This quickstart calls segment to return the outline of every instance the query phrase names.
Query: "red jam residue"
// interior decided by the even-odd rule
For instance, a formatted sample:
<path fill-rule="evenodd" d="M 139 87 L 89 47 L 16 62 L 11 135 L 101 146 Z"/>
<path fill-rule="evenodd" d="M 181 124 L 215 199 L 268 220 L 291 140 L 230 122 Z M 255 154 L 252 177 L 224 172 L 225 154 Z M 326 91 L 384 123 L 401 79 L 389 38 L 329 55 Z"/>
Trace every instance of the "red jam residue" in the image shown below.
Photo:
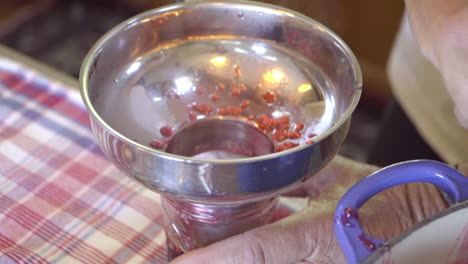
<path fill-rule="evenodd" d="M 197 116 L 195 113 L 191 112 L 189 112 L 188 116 L 189 120 L 193 121 L 196 120 Z"/>
<path fill-rule="evenodd" d="M 206 115 L 211 113 L 212 111 L 212 107 L 210 105 L 202 104 L 193 104 L 191 108 L 199 113 L 204 114 Z"/>
<path fill-rule="evenodd" d="M 288 115 L 284 115 L 279 118 L 274 120 L 274 124 L 276 129 L 278 130 L 282 130 L 284 131 L 289 130 L 290 124 L 290 120 Z"/>
<path fill-rule="evenodd" d="M 157 149 L 165 149 L 166 145 L 167 144 L 161 141 L 153 141 L 149 144 L 152 148 Z"/>
<path fill-rule="evenodd" d="M 358 219 L 358 217 L 357 213 L 354 209 L 350 208 L 346 208 L 341 216 L 341 220 L 342 224 L 346 226 L 347 227 L 354 227 L 354 224 L 350 221 L 353 219 Z"/>
<path fill-rule="evenodd" d="M 260 115 L 262 116 L 258 117 L 256 121 L 259 129 L 267 133 L 271 132 L 274 128 L 274 119 L 265 115 Z"/>
<path fill-rule="evenodd" d="M 305 126 L 303 122 L 298 122 L 300 123 L 297 123 L 295 131 L 298 132 L 302 131 L 303 130 Z"/>
<path fill-rule="evenodd" d="M 256 124 L 259 129 L 270 137 L 276 146 L 275 151 L 278 152 L 293 148 L 299 145 L 298 141 L 303 135 L 305 127 L 304 122 L 291 122 L 289 115 L 284 115 L 276 119 L 266 114 L 256 115 L 246 115 L 246 111 L 251 105 L 251 101 L 247 100 L 243 100 L 238 106 L 224 106 L 216 109 L 211 104 L 194 103 L 188 106 L 191 111 L 187 114 L 188 120 L 193 121 L 211 115 L 214 111 L 221 116 L 231 116 L 238 117 L 242 116 L 246 118 L 250 121 Z M 231 81 L 229 94 L 233 96 L 239 96 L 243 92 L 247 90 L 247 86 L 240 81 L 241 73 L 241 68 L 236 64 L 233 68 L 233 72 L 235 79 Z M 218 102 L 224 94 L 225 86 L 223 83 L 219 83 L 214 87 L 217 92 L 209 92 L 197 86 L 193 91 L 200 96 L 206 94 L 209 99 L 214 103 Z M 267 91 L 262 94 L 262 98 L 265 103 L 270 104 L 276 102 L 281 94 L 281 92 Z M 163 137 L 170 138 L 174 132 L 172 128 L 168 126 L 160 127 L 160 133 Z M 163 141 L 151 141 L 150 146 L 156 149 L 166 149 L 167 143 Z M 307 135 L 309 140 L 304 141 L 308 144 L 314 144 L 315 142 L 309 139 L 317 135 L 313 133 Z M 178 99 L 179 95 L 173 91 L 170 95 L 170 99 Z M 243 154 L 245 151 L 237 145 L 234 149 L 242 150 Z M 260 83 L 256 87 L 257 91 L 262 88 Z"/>
<path fill-rule="evenodd" d="M 280 145 L 275 148 L 275 152 L 279 152 L 289 149 L 293 148 L 298 146 L 299 144 L 291 142 L 286 142 Z"/>
<path fill-rule="evenodd" d="M 171 137 L 172 135 L 172 128 L 168 126 L 164 126 L 166 127 L 162 127 L 160 130 L 161 135 L 164 137 Z"/>
<path fill-rule="evenodd" d="M 217 93 L 213 93 L 210 95 L 210 99 L 214 102 L 216 102 L 220 99 L 219 95 L 215 94 Z"/>
<path fill-rule="evenodd" d="M 239 88 L 234 88 L 231 90 L 231 94 L 232 96 L 236 96 L 240 95 L 241 91 L 241 89 Z"/>
<path fill-rule="evenodd" d="M 273 139 L 278 142 L 281 142 L 285 140 L 286 138 L 287 140 L 287 137 L 285 133 L 282 133 L 282 131 L 277 131 L 274 135 Z"/>
<path fill-rule="evenodd" d="M 243 113 L 243 109 L 241 107 L 225 106 L 226 107 L 222 107 L 217 110 L 218 114 L 225 116 L 238 116 L 242 114 Z"/>
<path fill-rule="evenodd" d="M 215 88 L 216 88 L 216 90 L 221 92 L 225 89 L 225 85 L 221 83 L 220 83 L 218 84 L 217 84 Z"/>
<path fill-rule="evenodd" d="M 250 101 L 245 100 L 245 101 L 242 102 L 240 106 L 241 108 L 245 110 L 246 109 L 250 106 Z"/>
<path fill-rule="evenodd" d="M 287 137 L 290 139 L 297 139 L 301 137 L 301 133 L 300 133 L 296 131 L 290 131 L 287 133 Z"/>
<path fill-rule="evenodd" d="M 277 99 L 275 93 L 271 92 L 272 91 L 268 91 L 264 93 L 262 97 L 263 97 L 263 100 L 267 103 L 272 103 L 276 101 Z"/>
<path fill-rule="evenodd" d="M 374 251 L 376 248 L 375 244 L 364 235 L 366 234 L 360 234 L 358 237 L 358 238 L 364 246 L 364 247 L 370 251 Z"/>
<path fill-rule="evenodd" d="M 244 145 L 234 141 L 229 141 L 224 144 L 224 149 L 228 150 L 229 152 L 239 154 L 245 156 L 252 157 L 254 154 L 250 148 L 249 148 Z"/>
<path fill-rule="evenodd" d="M 241 74 L 241 71 L 239 66 L 237 65 L 235 65 L 234 68 L 234 77 L 236 78 L 240 78 Z"/>

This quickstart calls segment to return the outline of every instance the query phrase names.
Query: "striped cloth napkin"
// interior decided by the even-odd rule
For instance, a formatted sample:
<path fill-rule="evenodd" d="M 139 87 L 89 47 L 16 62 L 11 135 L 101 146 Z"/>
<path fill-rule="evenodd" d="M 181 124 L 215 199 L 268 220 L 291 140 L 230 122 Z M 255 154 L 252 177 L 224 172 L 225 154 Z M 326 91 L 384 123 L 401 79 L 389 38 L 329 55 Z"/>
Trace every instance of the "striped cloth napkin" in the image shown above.
<path fill-rule="evenodd" d="M 159 195 L 132 181 L 108 161 L 97 145 L 91 132 L 88 115 L 77 90 L 67 87 L 9 59 L 0 57 L 0 263 L 60 263 L 68 264 L 83 263 L 87 264 L 100 263 L 167 263 L 162 211 Z M 307 206 L 307 199 L 281 197 L 280 215 L 284 217 Z"/>
<path fill-rule="evenodd" d="M 82 263 L 166 263 L 165 237 L 162 226 L 162 211 L 158 195 L 133 182 L 109 162 L 97 146 L 89 128 L 88 115 L 82 104 L 79 93 L 10 60 L 0 58 L 0 263 L 63 263 L 67 264 Z"/>

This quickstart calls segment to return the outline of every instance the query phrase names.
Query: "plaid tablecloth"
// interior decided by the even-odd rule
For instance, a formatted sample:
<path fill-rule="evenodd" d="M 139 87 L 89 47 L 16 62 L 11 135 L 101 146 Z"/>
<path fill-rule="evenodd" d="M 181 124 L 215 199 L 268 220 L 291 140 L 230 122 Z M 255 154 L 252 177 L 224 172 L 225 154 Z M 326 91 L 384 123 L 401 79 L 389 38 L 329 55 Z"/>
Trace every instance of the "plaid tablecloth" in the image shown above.
<path fill-rule="evenodd" d="M 162 226 L 162 213 L 158 195 L 133 182 L 114 167 L 101 152 L 90 131 L 88 115 L 81 103 L 78 91 L 65 88 L 60 84 L 10 60 L 0 58 L 0 263 L 149 263 L 166 263 L 165 238 Z"/>

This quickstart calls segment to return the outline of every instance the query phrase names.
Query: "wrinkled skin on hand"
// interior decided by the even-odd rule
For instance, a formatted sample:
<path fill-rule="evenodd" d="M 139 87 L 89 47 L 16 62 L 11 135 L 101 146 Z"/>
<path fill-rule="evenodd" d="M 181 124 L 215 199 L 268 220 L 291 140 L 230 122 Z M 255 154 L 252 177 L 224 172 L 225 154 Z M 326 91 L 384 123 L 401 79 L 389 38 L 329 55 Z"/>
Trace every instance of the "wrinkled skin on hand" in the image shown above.
<path fill-rule="evenodd" d="M 462 126 L 468 129 L 468 76 L 465 72 L 468 65 L 468 34 L 465 32 L 468 27 L 468 2 L 464 0 L 453 0 L 449 1 L 441 0 L 428 0 L 424 1 L 414 0 L 405 0 L 405 2 L 413 31 L 423 54 L 442 74 L 448 92 L 454 103 L 454 108 L 455 115 Z"/>
<path fill-rule="evenodd" d="M 379 168 L 340 157 L 336 157 L 333 162 L 299 189 L 289 195 L 308 196 L 310 199 L 308 207 L 290 216 L 272 224 L 258 228 L 211 245 L 205 248 L 192 251 L 183 255 L 171 263 L 175 264 L 204 263 L 209 264 L 243 264 L 247 263 L 264 264 L 309 263 L 346 263 L 335 237 L 333 229 L 333 215 L 337 202 L 348 189 L 359 180 L 377 170 Z M 385 239 L 395 237 L 407 228 L 424 219 L 433 215 L 448 206 L 440 193 L 433 185 L 416 183 L 394 187 L 381 193 L 370 200 L 359 211 L 360 219 L 365 230 L 370 234 L 378 238 Z M 461 168 L 468 174 L 468 166 L 462 166 Z"/>

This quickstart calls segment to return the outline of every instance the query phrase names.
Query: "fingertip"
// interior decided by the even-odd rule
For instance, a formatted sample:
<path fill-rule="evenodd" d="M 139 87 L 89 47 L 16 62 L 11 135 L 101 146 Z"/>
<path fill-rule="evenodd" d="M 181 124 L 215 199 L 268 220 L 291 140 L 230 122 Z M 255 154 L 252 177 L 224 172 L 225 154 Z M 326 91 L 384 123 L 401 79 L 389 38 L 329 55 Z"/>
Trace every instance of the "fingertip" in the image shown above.
<path fill-rule="evenodd" d="M 179 256 L 170 262 L 170 264 L 187 264 L 200 263 L 204 263 L 208 264 L 212 262 L 205 259 L 206 254 L 205 253 L 205 248 L 200 248 L 202 249 L 197 249 L 189 251 Z M 216 256 L 212 256 L 213 259 Z"/>
<path fill-rule="evenodd" d="M 230 242 L 232 239 L 227 240 L 223 241 L 212 244 L 206 247 L 193 250 L 187 252 L 178 257 L 169 263 L 172 264 L 194 264 L 198 263 L 209 264 L 230 264 L 229 259 L 230 253 L 233 254 L 229 249 L 232 243 Z"/>
<path fill-rule="evenodd" d="M 184 264 L 201 263 L 205 263 L 202 258 L 202 249 L 196 249 L 198 250 L 193 250 L 185 253 L 179 256 L 170 262 L 169 264 Z"/>

